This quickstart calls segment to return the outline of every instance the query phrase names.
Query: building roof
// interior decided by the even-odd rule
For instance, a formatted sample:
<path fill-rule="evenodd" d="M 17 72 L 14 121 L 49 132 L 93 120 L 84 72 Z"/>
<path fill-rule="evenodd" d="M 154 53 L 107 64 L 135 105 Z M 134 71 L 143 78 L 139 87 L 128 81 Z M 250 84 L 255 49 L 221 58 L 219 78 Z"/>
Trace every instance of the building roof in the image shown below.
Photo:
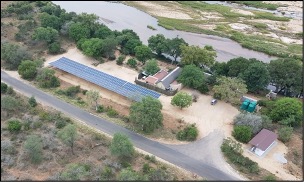
<path fill-rule="evenodd" d="M 179 76 L 182 70 L 180 67 L 177 67 L 161 80 L 160 82 L 162 82 L 165 88 L 169 88 L 171 83 Z"/>
<path fill-rule="evenodd" d="M 171 83 L 173 85 L 177 85 L 179 83 L 175 80 Z"/>
<path fill-rule="evenodd" d="M 162 80 L 164 77 L 168 75 L 168 72 L 164 70 L 161 70 L 159 71 L 155 74 L 152 76 L 154 77 L 158 79 L 158 80 Z"/>
<path fill-rule="evenodd" d="M 158 79 L 152 76 L 149 76 L 144 80 L 148 83 L 154 85 L 158 80 Z"/>
<path fill-rule="evenodd" d="M 277 139 L 277 134 L 276 134 L 273 132 L 266 129 L 262 129 L 253 139 L 249 141 L 249 144 L 253 145 L 260 149 L 264 151 Z"/>

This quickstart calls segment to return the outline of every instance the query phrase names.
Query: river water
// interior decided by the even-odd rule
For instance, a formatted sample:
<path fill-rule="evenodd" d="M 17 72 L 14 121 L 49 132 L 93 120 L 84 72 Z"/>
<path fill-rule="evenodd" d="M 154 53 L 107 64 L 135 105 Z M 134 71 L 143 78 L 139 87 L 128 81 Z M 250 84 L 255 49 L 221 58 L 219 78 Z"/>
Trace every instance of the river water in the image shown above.
<path fill-rule="evenodd" d="M 216 36 L 201 34 L 192 33 L 174 30 L 167 30 L 164 28 L 157 25 L 157 19 L 153 17 L 148 14 L 129 6 L 120 3 L 116 3 L 96 1 L 53 1 L 53 3 L 59 5 L 64 9 L 69 12 L 73 11 L 77 13 L 93 13 L 99 16 L 102 23 L 106 25 L 111 29 L 120 31 L 124 29 L 131 29 L 138 34 L 142 42 L 147 45 L 147 39 L 153 35 L 159 34 L 163 34 L 167 38 L 171 38 L 178 37 L 182 38 L 190 45 L 196 45 L 202 47 L 206 45 L 210 45 L 216 50 L 217 54 L 216 61 L 221 62 L 226 62 L 233 58 L 239 57 L 241 56 L 247 58 L 255 58 L 264 62 L 268 62 L 276 58 L 260 52 L 254 51 L 241 47 L 241 45 L 236 42 L 229 39 Z M 152 30 L 147 28 L 147 25 L 151 25 L 158 30 Z"/>

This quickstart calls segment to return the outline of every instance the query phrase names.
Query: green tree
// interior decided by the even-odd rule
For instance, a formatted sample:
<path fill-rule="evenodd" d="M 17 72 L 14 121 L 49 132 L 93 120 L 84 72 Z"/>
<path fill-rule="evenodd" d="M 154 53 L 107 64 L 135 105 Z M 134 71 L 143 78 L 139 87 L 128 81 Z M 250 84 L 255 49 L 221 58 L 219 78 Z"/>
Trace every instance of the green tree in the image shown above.
<path fill-rule="evenodd" d="M 75 23 L 69 25 L 68 33 L 70 37 L 71 38 L 76 41 L 80 40 L 80 39 L 84 38 L 86 39 L 90 37 L 90 29 L 83 24 L 79 22 Z"/>
<path fill-rule="evenodd" d="M 45 88 L 57 87 L 61 84 L 60 83 L 57 77 L 55 77 L 55 71 L 51 69 L 45 68 L 44 68 L 40 70 L 37 75 L 36 80 L 37 80 L 40 87 Z"/>
<path fill-rule="evenodd" d="M 100 97 L 99 92 L 95 90 L 91 90 L 87 92 L 86 91 L 86 95 L 88 100 L 92 105 L 93 101 L 95 104 L 96 112 L 98 108 L 98 100 Z"/>
<path fill-rule="evenodd" d="M 58 132 L 58 136 L 62 141 L 64 143 L 68 146 L 71 147 L 72 154 L 74 155 L 74 153 L 73 149 L 75 141 L 77 137 L 77 130 L 75 125 L 70 124 L 66 126 Z"/>
<path fill-rule="evenodd" d="M 7 43 L 1 43 L 1 58 L 4 62 L 5 60 L 5 68 L 12 70 L 16 70 L 21 62 L 22 60 L 26 60 L 31 59 L 32 56 L 29 53 L 24 47 L 20 47 L 19 45 L 9 43 L 5 42 Z"/>
<path fill-rule="evenodd" d="M 239 77 L 243 79 L 247 85 L 248 91 L 253 92 L 257 92 L 257 91 L 265 89 L 265 87 L 269 84 L 270 80 L 270 76 L 267 68 L 264 62 L 256 62 L 251 64 L 250 64 L 246 70 L 244 72 L 240 73 Z"/>
<path fill-rule="evenodd" d="M 34 96 L 33 96 L 29 98 L 28 103 L 29 103 L 31 107 L 33 107 L 37 106 L 37 104 L 36 100 Z"/>
<path fill-rule="evenodd" d="M 95 58 L 99 57 L 100 56 L 101 56 L 104 45 L 104 43 L 102 39 L 96 38 L 86 39 L 82 44 L 81 47 L 85 55 L 91 56 Z"/>
<path fill-rule="evenodd" d="M 227 76 L 232 77 L 236 77 L 241 73 L 247 69 L 249 65 L 250 64 L 248 59 L 241 57 L 237 57 L 239 58 L 234 58 L 232 59 L 227 62 L 226 66 L 228 70 Z"/>
<path fill-rule="evenodd" d="M 240 99 L 243 95 L 247 93 L 247 89 L 245 83 L 244 85 L 244 81 L 238 78 L 232 78 L 223 76 L 216 79 L 218 84 L 213 87 L 214 94 L 220 99 L 231 103 L 236 104 L 240 103 Z"/>
<path fill-rule="evenodd" d="M 156 52 L 158 55 L 159 56 L 163 53 L 168 51 L 167 48 L 168 48 L 167 45 L 167 39 L 163 36 L 165 35 L 160 34 L 156 34 L 158 35 L 152 36 L 148 39 L 148 47 L 152 49 L 151 50 Z"/>
<path fill-rule="evenodd" d="M 189 94 L 185 92 L 179 92 L 171 99 L 171 103 L 173 106 L 177 106 L 181 108 L 179 109 L 182 109 L 186 107 L 188 107 L 192 105 L 192 96 Z"/>
<path fill-rule="evenodd" d="M 177 133 L 177 139 L 180 140 L 192 141 L 196 140 L 196 139 L 198 135 L 198 130 L 196 126 L 194 125 L 196 124 L 191 124 L 193 125 L 190 125 L 185 128 Z"/>
<path fill-rule="evenodd" d="M 154 59 L 149 60 L 147 61 L 145 66 L 144 68 L 145 72 L 151 75 L 153 75 L 159 71 L 160 69 L 158 65 L 156 60 Z"/>
<path fill-rule="evenodd" d="M 3 83 L 2 81 L 1 84 L 1 93 L 6 93 L 7 92 L 7 88 L 8 88 L 7 84 Z"/>
<path fill-rule="evenodd" d="M 16 108 L 17 110 L 17 108 L 19 104 L 17 100 L 13 97 L 8 95 L 1 97 L 1 109 L 3 109 L 9 111 L 14 111 Z"/>
<path fill-rule="evenodd" d="M 48 50 L 50 54 L 56 54 L 60 53 L 61 49 L 61 47 L 60 42 L 56 41 L 57 42 L 54 42 L 48 45 Z"/>
<path fill-rule="evenodd" d="M 131 158 L 134 154 L 135 151 L 133 145 L 126 135 L 119 133 L 115 133 L 111 143 L 110 148 L 111 154 L 120 158 L 120 159 Z"/>
<path fill-rule="evenodd" d="M 177 79 L 177 81 L 182 83 L 184 86 L 188 86 L 188 87 L 197 89 L 198 88 L 203 84 L 204 84 L 204 75 L 201 69 L 197 67 L 194 65 L 186 65 L 183 69 L 180 75 Z"/>
<path fill-rule="evenodd" d="M 142 177 L 135 171 L 130 168 L 125 168 L 127 169 L 122 169 L 118 176 L 118 180 L 123 181 L 131 181 L 142 180 Z"/>
<path fill-rule="evenodd" d="M 270 113 L 270 118 L 274 121 L 281 121 L 294 116 L 295 122 L 290 124 L 293 126 L 301 126 L 303 119 L 302 121 L 303 116 L 302 111 L 302 105 L 300 101 L 294 98 L 282 98 L 278 100 L 277 100 L 274 105 Z"/>
<path fill-rule="evenodd" d="M 129 60 L 128 58 L 127 64 L 133 68 L 135 68 L 137 66 L 137 62 L 135 58 L 130 58 Z"/>
<path fill-rule="evenodd" d="M 293 128 L 291 127 L 281 127 L 280 129 L 279 127 L 278 134 L 278 139 L 285 143 L 289 141 L 291 138 L 291 136 L 293 132 Z"/>
<path fill-rule="evenodd" d="M 171 39 L 167 39 L 167 48 L 168 46 L 166 53 L 167 53 L 174 58 L 175 63 L 178 56 L 179 57 L 181 54 L 181 46 L 182 44 L 187 45 L 189 44 L 185 42 L 184 39 L 176 37 L 176 38 Z"/>
<path fill-rule="evenodd" d="M 303 63 L 301 61 L 290 58 L 285 58 L 287 59 L 282 59 L 274 60 L 270 61 L 269 66 L 269 70 L 271 79 L 271 83 L 273 83 L 276 87 L 275 93 L 276 92 L 277 93 L 282 91 L 283 90 L 285 91 L 285 95 L 288 91 L 293 91 L 300 94 L 302 87 L 301 88 L 303 75 L 302 71 L 302 67 Z"/>
<path fill-rule="evenodd" d="M 50 27 L 59 31 L 62 25 L 60 18 L 56 17 L 58 16 L 47 14 L 49 13 L 42 13 L 40 16 L 40 18 L 41 26 L 45 28 Z"/>
<path fill-rule="evenodd" d="M 20 121 L 18 120 L 10 120 L 8 121 L 8 125 L 7 129 L 11 132 L 16 132 L 21 130 L 22 125 Z"/>
<path fill-rule="evenodd" d="M 18 70 L 19 76 L 20 74 L 22 78 L 26 79 L 31 80 L 35 78 L 37 74 L 37 64 L 35 62 L 28 60 L 24 60 L 26 61 L 22 61 L 20 65 L 18 66 Z"/>
<path fill-rule="evenodd" d="M 103 41 L 103 45 L 102 50 L 104 56 L 108 58 L 112 55 L 114 55 L 114 50 L 115 52 L 116 47 L 118 44 L 117 40 L 113 37 L 107 37 L 109 38 L 105 38 Z"/>
<path fill-rule="evenodd" d="M 162 106 L 162 105 L 159 100 L 155 99 L 151 97 L 145 97 L 139 102 L 133 103 L 130 108 L 130 120 L 132 121 L 146 133 L 150 133 L 161 126 L 162 126 L 163 116 L 161 112 Z"/>
<path fill-rule="evenodd" d="M 233 130 L 232 134 L 235 138 L 237 140 L 243 143 L 248 143 L 251 139 L 252 135 L 252 131 L 251 127 L 242 125 L 240 126 L 234 126 L 234 130 Z"/>
<path fill-rule="evenodd" d="M 210 67 L 212 68 L 210 68 L 213 73 L 214 74 L 220 76 L 227 76 L 228 74 L 229 68 L 228 70 L 227 63 L 223 62 L 219 63 L 221 62 L 216 62 Z"/>
<path fill-rule="evenodd" d="M 57 30 L 50 27 L 45 28 L 43 27 L 38 27 L 34 32 L 33 36 L 32 36 L 34 40 L 45 41 L 49 44 L 54 42 L 58 39 L 59 35 Z"/>
<path fill-rule="evenodd" d="M 122 65 L 126 57 L 125 55 L 120 55 L 116 61 L 117 66 L 118 65 Z"/>
<path fill-rule="evenodd" d="M 150 48 L 144 45 L 139 46 L 135 47 L 135 54 L 136 58 L 144 64 L 145 64 L 146 60 L 150 59 L 152 56 L 152 52 Z"/>
<path fill-rule="evenodd" d="M 107 26 L 103 25 L 102 25 L 95 31 L 94 36 L 94 37 L 102 39 L 104 39 L 108 37 L 110 37 L 114 34 L 113 33 Z"/>
<path fill-rule="evenodd" d="M 201 66 L 202 65 L 207 66 L 209 67 L 213 65 L 215 61 L 216 53 L 215 51 L 210 51 L 205 48 L 201 48 L 197 46 L 193 46 L 181 45 L 181 64 L 185 65 L 189 65 L 193 64 L 197 66 Z"/>
<path fill-rule="evenodd" d="M 28 136 L 25 142 L 24 147 L 27 152 L 29 155 L 32 163 L 40 163 L 42 160 L 42 154 L 43 150 L 42 150 L 43 145 L 42 144 L 41 137 L 40 137 L 36 135 L 31 135 L 29 136 Z"/>

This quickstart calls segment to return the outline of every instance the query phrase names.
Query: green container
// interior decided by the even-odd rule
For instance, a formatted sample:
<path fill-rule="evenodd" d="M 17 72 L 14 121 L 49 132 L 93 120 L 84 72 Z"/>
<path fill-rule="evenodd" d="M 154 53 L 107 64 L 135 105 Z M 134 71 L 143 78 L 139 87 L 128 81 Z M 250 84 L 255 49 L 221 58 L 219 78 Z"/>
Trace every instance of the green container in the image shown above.
<path fill-rule="evenodd" d="M 253 112 L 255 110 L 256 104 L 251 103 L 251 105 L 250 103 L 247 109 L 248 112 Z"/>
<path fill-rule="evenodd" d="M 242 104 L 240 108 L 240 109 L 245 110 L 247 109 L 250 103 L 251 102 L 247 102 L 246 99 Z"/>

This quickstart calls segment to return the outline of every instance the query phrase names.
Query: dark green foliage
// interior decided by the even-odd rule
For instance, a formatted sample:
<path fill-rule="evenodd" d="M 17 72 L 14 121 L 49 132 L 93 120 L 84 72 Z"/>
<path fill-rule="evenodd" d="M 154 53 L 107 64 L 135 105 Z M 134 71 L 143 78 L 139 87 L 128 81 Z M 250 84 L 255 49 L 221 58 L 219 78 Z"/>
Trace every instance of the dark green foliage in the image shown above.
<path fill-rule="evenodd" d="M 113 36 L 113 34 L 111 30 L 106 26 L 104 25 L 102 25 L 95 31 L 94 36 L 94 37 L 102 39 L 104 39 L 108 37 Z"/>
<path fill-rule="evenodd" d="M 73 154 L 74 154 L 73 147 L 74 147 L 74 143 L 76 139 L 77 135 L 77 130 L 75 125 L 69 124 L 66 126 L 57 133 L 60 140 L 68 146 L 71 147 L 72 153 Z"/>
<path fill-rule="evenodd" d="M 122 52 L 125 54 L 135 55 L 135 49 L 137 46 L 141 46 L 142 44 L 142 42 L 138 39 L 131 39 L 129 40 L 128 40 L 124 46 L 122 48 Z"/>
<path fill-rule="evenodd" d="M 137 66 L 137 62 L 135 58 L 132 58 L 128 59 L 127 63 L 130 67 L 135 68 Z"/>
<path fill-rule="evenodd" d="M 114 53 L 110 55 L 109 55 L 108 59 L 112 61 L 116 59 L 116 57 Z"/>
<path fill-rule="evenodd" d="M 88 27 L 83 24 L 79 22 L 75 23 L 74 23 L 69 26 L 69 30 L 68 31 L 69 37 L 76 41 L 78 41 L 83 38 L 85 38 L 86 39 L 90 37 L 90 31 L 89 27 Z"/>
<path fill-rule="evenodd" d="M 188 43 L 186 43 L 184 39 L 176 37 L 176 38 L 171 39 L 167 39 L 167 46 L 168 46 L 167 50 L 166 54 L 167 52 L 170 56 L 174 57 L 174 61 L 176 62 L 177 56 L 178 58 L 181 54 L 181 45 L 188 45 Z"/>
<path fill-rule="evenodd" d="M 24 60 L 26 61 L 22 61 L 20 65 L 18 67 L 18 74 L 21 75 L 22 78 L 29 80 L 31 80 L 35 78 L 37 73 L 37 64 L 35 62 L 28 60 Z"/>
<path fill-rule="evenodd" d="M 197 89 L 198 88 L 204 83 L 204 76 L 202 70 L 194 65 L 186 65 L 183 69 L 180 75 L 177 80 L 177 81 L 182 83 L 184 86 L 188 86 L 188 87 Z"/>
<path fill-rule="evenodd" d="M 29 136 L 28 136 L 25 142 L 24 146 L 26 150 L 30 157 L 31 161 L 31 162 L 36 164 L 41 162 L 42 160 L 42 151 L 43 147 L 41 139 L 42 138 L 36 135 L 31 135 Z"/>
<path fill-rule="evenodd" d="M 162 126 L 163 116 L 161 112 L 162 106 L 162 105 L 159 100 L 155 99 L 151 97 L 144 97 L 141 102 L 136 102 L 131 105 L 130 110 L 130 120 L 136 124 L 137 128 L 139 128 L 143 131 L 147 133 L 151 133 L 152 132 L 156 129 Z"/>
<path fill-rule="evenodd" d="M 10 132 L 17 132 L 21 130 L 22 125 L 20 121 L 18 120 L 9 120 L 8 123 L 8 127 L 7 127 Z"/>
<path fill-rule="evenodd" d="M 146 60 L 150 59 L 152 57 L 152 53 L 151 49 L 147 46 L 146 45 L 142 45 L 140 46 L 136 46 L 134 50 L 135 50 L 135 54 L 136 58 L 144 64 L 145 64 Z"/>
<path fill-rule="evenodd" d="M 65 92 L 66 95 L 70 97 L 74 97 L 76 94 L 80 92 L 80 86 L 79 85 L 77 86 L 72 86 L 67 88 Z"/>
<path fill-rule="evenodd" d="M 241 4 L 248 6 L 254 7 L 257 8 L 272 10 L 276 10 L 276 9 L 281 6 L 277 4 L 273 4 L 265 3 L 261 1 L 232 1 L 230 2 Z"/>
<path fill-rule="evenodd" d="M 232 77 L 236 77 L 241 73 L 245 71 L 248 67 L 249 63 L 248 59 L 247 59 L 243 57 L 237 57 L 239 58 L 234 58 L 228 61 L 226 65 L 226 69 L 228 70 L 227 75 L 227 76 Z M 225 68 L 224 64 L 220 66 L 224 67 L 221 69 L 225 69 Z"/>
<path fill-rule="evenodd" d="M 172 178 L 165 170 L 161 169 L 151 169 L 149 173 L 149 180 L 152 181 L 166 181 L 173 180 L 170 178 Z"/>
<path fill-rule="evenodd" d="M 8 88 L 7 84 L 6 84 L 2 82 L 1 83 L 1 93 L 6 93 L 7 91 L 7 86 Z"/>
<path fill-rule="evenodd" d="M 101 180 L 108 180 L 113 176 L 113 172 L 111 168 L 107 166 L 105 166 L 102 171 L 101 174 Z"/>
<path fill-rule="evenodd" d="M 303 121 L 302 105 L 300 101 L 294 98 L 283 98 L 276 101 L 270 113 L 270 118 L 274 121 L 282 121 L 291 117 L 294 117 L 294 122 L 289 124 L 292 126 L 301 126 L 301 125 Z"/>
<path fill-rule="evenodd" d="M 241 144 L 232 140 L 233 139 L 227 138 L 229 139 L 224 139 L 224 141 L 222 145 L 221 146 L 221 150 L 228 159 L 229 161 L 230 162 L 238 166 L 239 170 L 241 170 L 248 174 L 255 173 L 253 174 L 258 174 L 260 169 L 257 163 L 251 160 L 247 157 L 245 157 L 240 153 L 242 153 Z"/>
<path fill-rule="evenodd" d="M 11 95 L 15 95 L 15 92 L 13 88 L 14 87 L 8 86 L 6 93 L 6 94 Z"/>
<path fill-rule="evenodd" d="M 142 177 L 135 171 L 130 168 L 128 168 L 121 170 L 121 171 L 118 176 L 118 180 L 123 181 L 135 181 L 142 180 Z"/>
<path fill-rule="evenodd" d="M 31 2 L 25 1 L 21 1 L 19 2 L 15 2 L 11 4 L 9 4 L 7 8 L 6 8 L 9 14 L 10 13 L 16 13 L 18 15 L 22 15 L 29 14 L 31 11 L 32 13 L 33 7 L 30 3 Z"/>
<path fill-rule="evenodd" d="M 49 27 L 50 27 L 59 31 L 62 25 L 61 19 L 57 17 L 58 16 L 47 14 L 49 13 L 42 13 L 40 16 L 40 18 L 41 26 L 46 28 Z"/>
<path fill-rule="evenodd" d="M 189 107 L 192 103 L 192 96 L 185 92 L 179 92 L 171 99 L 171 103 L 173 106 L 177 106 L 181 108 L 179 109 L 182 109 L 186 107 Z"/>
<path fill-rule="evenodd" d="M 198 46 L 193 46 L 181 45 L 181 64 L 184 65 L 189 65 L 193 64 L 197 66 L 207 66 L 209 67 L 213 65 L 215 61 L 216 53 L 216 52 L 212 50 L 212 51 L 205 49 L 207 48 L 202 48 Z"/>
<path fill-rule="evenodd" d="M 118 112 L 112 108 L 109 108 L 107 111 L 107 115 L 110 117 L 114 117 L 118 116 Z"/>
<path fill-rule="evenodd" d="M 276 179 L 275 175 L 271 174 L 272 175 L 265 176 L 263 179 L 263 180 L 268 181 L 276 181 Z"/>
<path fill-rule="evenodd" d="M 293 132 L 293 128 L 291 127 L 281 127 L 280 129 L 279 127 L 278 134 L 278 139 L 285 143 L 289 141 L 291 138 L 291 136 Z"/>
<path fill-rule="evenodd" d="M 55 121 L 55 124 L 56 128 L 60 129 L 66 126 L 67 122 L 63 119 L 59 119 Z"/>
<path fill-rule="evenodd" d="M 144 66 L 144 71 L 150 75 L 153 75 L 159 71 L 160 69 L 158 65 L 156 60 L 154 59 L 150 59 L 152 60 L 148 60 L 146 63 L 145 68 Z"/>
<path fill-rule="evenodd" d="M 126 135 L 119 133 L 115 133 L 111 143 L 110 148 L 111 154 L 120 158 L 121 159 L 127 158 L 131 158 L 134 155 L 135 151 L 133 145 L 130 141 Z"/>
<path fill-rule="evenodd" d="M 1 97 L 1 109 L 3 109 L 9 111 L 13 111 L 18 108 L 19 103 L 14 97 L 8 96 L 5 96 Z"/>
<path fill-rule="evenodd" d="M 190 125 L 185 128 L 177 133 L 177 139 L 180 140 L 192 141 L 196 140 L 196 139 L 198 135 L 198 130 L 196 126 L 194 125 L 196 124 L 191 124 L 193 125 Z"/>
<path fill-rule="evenodd" d="M 121 164 L 122 167 L 125 168 L 131 167 L 131 164 L 130 163 L 126 161 L 122 161 Z"/>
<path fill-rule="evenodd" d="M 4 67 L 11 70 L 16 70 L 21 62 L 22 61 L 31 59 L 31 55 L 29 53 L 24 47 L 20 47 L 19 45 L 8 43 L 1 43 L 1 58 L 5 63 Z"/>
<path fill-rule="evenodd" d="M 156 52 L 159 56 L 160 55 L 165 52 L 168 52 L 167 41 L 167 39 L 163 36 L 165 35 L 160 34 L 156 34 L 158 35 L 152 36 L 148 39 L 148 45 L 150 49 L 151 47 L 151 50 Z"/>
<path fill-rule="evenodd" d="M 61 52 L 61 47 L 60 42 L 56 41 L 57 42 L 54 42 L 48 45 L 48 52 L 51 54 L 57 54 Z"/>
<path fill-rule="evenodd" d="M 59 35 L 58 31 L 57 30 L 50 27 L 45 28 L 43 27 L 38 27 L 37 30 L 36 28 L 32 37 L 34 40 L 45 41 L 49 44 L 53 43 L 54 42 L 58 39 Z"/>
<path fill-rule="evenodd" d="M 96 58 L 102 55 L 102 50 L 104 46 L 104 43 L 102 39 L 96 38 L 92 38 L 90 39 L 84 40 L 84 41 L 81 45 L 81 47 L 85 55 L 91 56 L 95 58 Z"/>
<path fill-rule="evenodd" d="M 34 96 L 33 96 L 29 98 L 28 102 L 31 107 L 33 107 L 37 106 L 37 104 L 36 100 Z"/>
<path fill-rule="evenodd" d="M 243 125 L 239 125 L 241 126 L 234 126 L 234 131 L 233 129 L 232 136 L 233 136 L 239 141 L 243 143 L 248 143 L 251 139 L 252 135 L 252 131 L 251 127 Z"/>
<path fill-rule="evenodd" d="M 201 92 L 199 93 L 205 94 L 209 92 L 209 89 L 207 85 L 205 84 L 203 84 L 196 89 L 199 91 Z M 207 80 L 206 81 L 207 83 Z"/>
<path fill-rule="evenodd" d="M 122 65 L 124 60 L 125 60 L 126 56 L 124 55 L 120 55 L 116 61 L 117 65 Z"/>
<path fill-rule="evenodd" d="M 60 83 L 58 78 L 54 76 L 55 72 L 56 71 L 47 68 L 43 68 L 42 70 L 38 72 L 36 79 L 37 80 L 40 87 L 45 88 L 49 88 L 56 87 L 60 86 Z"/>
<path fill-rule="evenodd" d="M 108 37 L 103 40 L 102 52 L 103 56 L 110 59 L 111 57 L 115 57 L 113 60 L 115 60 L 116 59 L 115 55 L 114 56 L 114 52 L 116 48 L 116 47 L 118 44 L 117 40 L 113 37 Z"/>
<path fill-rule="evenodd" d="M 101 113 L 105 111 L 104 107 L 102 105 L 98 105 L 97 108 L 96 112 L 99 113 Z"/>
<path fill-rule="evenodd" d="M 143 167 L 142 168 L 143 173 L 149 173 L 151 169 L 151 168 L 148 163 L 144 163 Z"/>

